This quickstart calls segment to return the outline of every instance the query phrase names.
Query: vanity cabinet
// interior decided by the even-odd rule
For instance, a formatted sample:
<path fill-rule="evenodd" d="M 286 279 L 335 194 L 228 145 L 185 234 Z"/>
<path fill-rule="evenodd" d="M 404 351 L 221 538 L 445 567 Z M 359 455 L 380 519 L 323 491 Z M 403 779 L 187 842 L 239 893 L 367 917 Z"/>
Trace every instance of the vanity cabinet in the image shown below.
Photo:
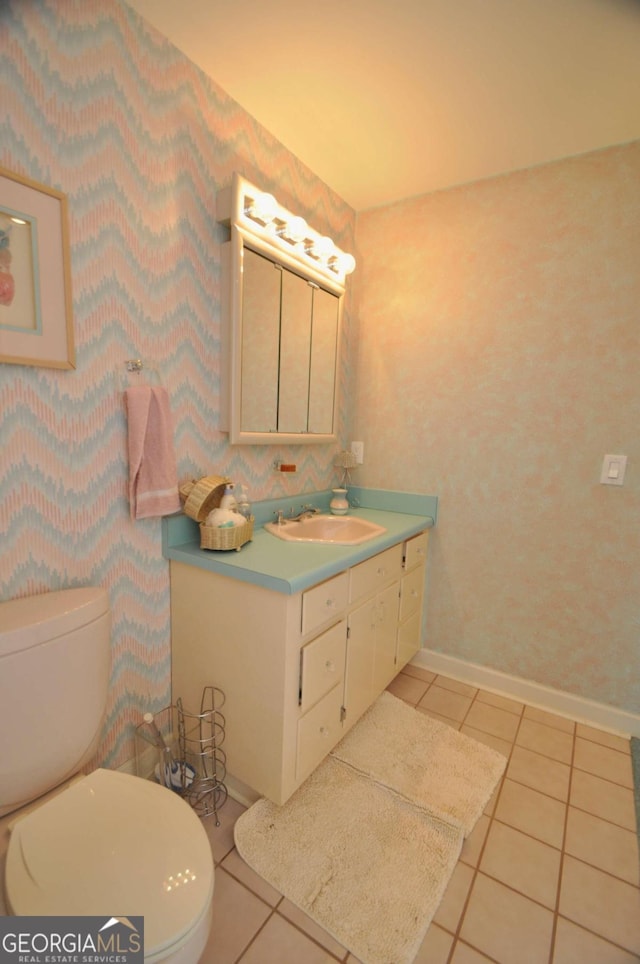
<path fill-rule="evenodd" d="M 198 713 L 203 685 L 214 684 L 224 691 L 225 749 L 230 780 L 250 799 L 262 794 L 280 805 L 305 780 L 419 648 L 427 537 L 427 531 L 392 547 L 300 593 L 288 595 L 172 560 L 171 565 L 172 656 L 172 687 L 174 703 L 179 697 L 189 713 Z"/>

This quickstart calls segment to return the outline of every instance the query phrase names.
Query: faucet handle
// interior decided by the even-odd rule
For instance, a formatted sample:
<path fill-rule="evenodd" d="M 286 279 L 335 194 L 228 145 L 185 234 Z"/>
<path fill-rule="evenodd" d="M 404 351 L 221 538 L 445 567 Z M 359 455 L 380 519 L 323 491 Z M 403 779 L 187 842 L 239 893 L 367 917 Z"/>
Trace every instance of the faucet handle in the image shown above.
<path fill-rule="evenodd" d="M 283 525 L 284 519 L 284 509 L 278 509 L 273 513 L 276 518 L 276 525 Z"/>

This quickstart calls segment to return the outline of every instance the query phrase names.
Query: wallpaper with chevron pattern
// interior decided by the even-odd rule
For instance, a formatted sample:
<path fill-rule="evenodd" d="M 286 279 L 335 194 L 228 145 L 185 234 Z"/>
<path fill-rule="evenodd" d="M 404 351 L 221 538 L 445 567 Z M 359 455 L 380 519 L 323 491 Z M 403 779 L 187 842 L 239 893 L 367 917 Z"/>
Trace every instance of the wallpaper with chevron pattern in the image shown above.
<path fill-rule="evenodd" d="M 229 182 L 234 169 L 264 187 L 347 250 L 354 250 L 355 213 L 214 83 L 119 0 L 0 0 L 0 166 L 64 192 L 68 197 L 74 321 L 77 366 L 75 371 L 0 364 L 0 600 L 73 586 L 102 585 L 108 589 L 112 608 L 112 683 L 106 725 L 97 761 L 115 767 L 133 757 L 133 730 L 146 709 L 158 710 L 170 701 L 170 627 L 168 562 L 162 557 L 160 520 L 130 521 L 127 494 L 126 422 L 123 404 L 126 359 L 142 357 L 153 380 L 156 371 L 170 394 L 180 480 L 218 471 L 245 483 L 254 499 L 328 488 L 331 482 L 333 447 L 230 447 L 218 424 L 220 396 L 220 229 L 215 220 L 215 193 Z M 343 391 L 348 380 L 351 330 L 348 294 L 340 375 Z M 294 481 L 276 476 L 271 465 L 276 455 L 299 465 Z"/>

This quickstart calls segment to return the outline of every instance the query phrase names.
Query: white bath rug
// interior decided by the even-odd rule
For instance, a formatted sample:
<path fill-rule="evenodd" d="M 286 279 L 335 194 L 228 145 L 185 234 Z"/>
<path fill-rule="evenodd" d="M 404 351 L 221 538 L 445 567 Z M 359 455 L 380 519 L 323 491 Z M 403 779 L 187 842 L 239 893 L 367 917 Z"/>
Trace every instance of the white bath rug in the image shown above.
<path fill-rule="evenodd" d="M 435 816 L 463 830 L 465 837 L 470 833 L 485 807 L 506 766 L 506 758 L 495 750 L 420 712 L 388 692 L 384 692 L 332 752 L 334 757 L 393 790 Z"/>
<path fill-rule="evenodd" d="M 491 749 L 430 718 L 385 691 L 325 761 L 281 808 L 262 798 L 235 822 L 235 844 L 245 862 L 366 964 L 409 964 L 413 961 L 446 888 L 460 852 L 463 840 L 480 816 L 504 770 L 507 759 Z"/>
<path fill-rule="evenodd" d="M 347 765 L 328 757 L 282 808 L 262 798 L 243 814 L 235 823 L 235 842 L 239 853 L 248 865 L 307 914 L 365 964 L 409 964 L 413 961 L 454 869 L 464 839 L 460 830 L 445 824 Z"/>

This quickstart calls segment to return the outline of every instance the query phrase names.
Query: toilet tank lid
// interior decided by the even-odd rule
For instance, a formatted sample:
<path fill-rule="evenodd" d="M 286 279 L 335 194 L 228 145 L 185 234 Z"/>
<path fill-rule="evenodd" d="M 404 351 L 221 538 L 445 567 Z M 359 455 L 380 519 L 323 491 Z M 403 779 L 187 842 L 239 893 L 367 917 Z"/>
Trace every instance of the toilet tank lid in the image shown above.
<path fill-rule="evenodd" d="M 26 650 L 87 625 L 109 612 L 108 593 L 101 587 L 87 587 L 61 590 L 0 602 L 0 657 Z"/>

